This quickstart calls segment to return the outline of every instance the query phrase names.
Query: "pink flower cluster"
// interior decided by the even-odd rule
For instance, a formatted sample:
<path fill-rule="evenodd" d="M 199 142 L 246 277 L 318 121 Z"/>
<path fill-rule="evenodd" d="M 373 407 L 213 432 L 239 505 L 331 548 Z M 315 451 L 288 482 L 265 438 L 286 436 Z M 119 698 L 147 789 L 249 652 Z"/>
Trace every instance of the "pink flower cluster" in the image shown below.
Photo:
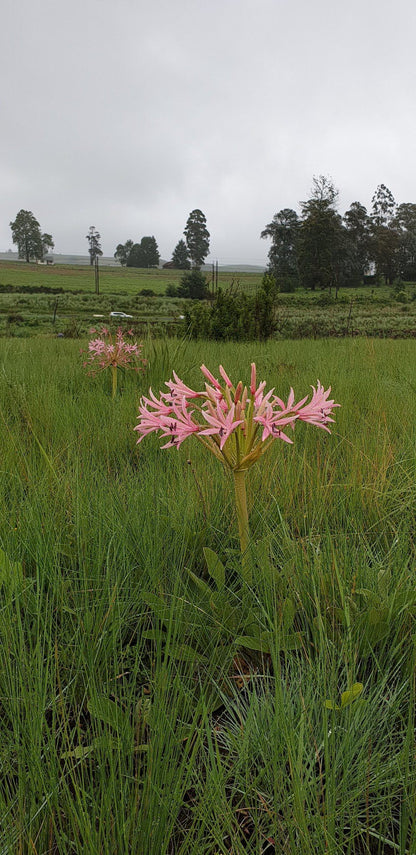
<path fill-rule="evenodd" d="M 329 398 L 331 387 L 325 390 L 318 380 L 308 404 L 308 395 L 296 403 L 292 388 L 286 402 L 274 394 L 274 388 L 265 393 L 265 380 L 257 386 L 256 375 L 256 366 L 253 362 L 251 366 L 251 381 L 248 389 L 241 381 L 234 387 L 223 367 L 218 367 L 223 383 L 219 382 L 203 364 L 200 368 L 206 380 L 204 391 L 192 391 L 173 371 L 173 379 L 166 383 L 168 390 L 156 397 L 150 388 L 149 397 L 141 397 L 139 412 L 139 423 L 134 429 L 140 433 L 138 443 L 149 433 L 158 432 L 168 440 L 162 447 L 180 446 L 187 437 L 193 434 L 233 470 L 249 468 L 275 439 L 280 439 L 288 443 L 293 443 L 286 431 L 294 428 L 296 420 L 306 422 L 330 432 L 328 426 L 333 420 L 331 416 L 333 409 L 339 405 Z"/>
<path fill-rule="evenodd" d="M 141 356 L 142 345 L 135 342 L 130 344 L 125 340 L 123 331 L 120 327 L 113 337 L 107 328 L 103 327 L 97 338 L 92 339 L 89 343 L 88 348 L 88 358 L 84 363 L 84 367 L 91 367 L 89 373 L 93 376 L 98 372 L 110 367 L 139 371 L 145 366 L 146 360 Z M 89 333 L 94 334 L 98 332 L 96 329 L 91 329 Z M 133 336 L 133 331 L 129 330 L 127 335 Z"/>

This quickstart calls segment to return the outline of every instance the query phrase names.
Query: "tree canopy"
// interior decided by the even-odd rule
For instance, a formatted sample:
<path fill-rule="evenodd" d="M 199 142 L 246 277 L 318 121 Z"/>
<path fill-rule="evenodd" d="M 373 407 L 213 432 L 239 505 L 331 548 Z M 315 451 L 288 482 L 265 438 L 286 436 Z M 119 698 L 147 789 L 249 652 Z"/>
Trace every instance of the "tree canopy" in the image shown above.
<path fill-rule="evenodd" d="M 144 236 L 139 243 L 133 244 L 128 254 L 126 264 L 128 267 L 149 268 L 159 267 L 160 256 L 156 240 L 154 236 Z"/>
<path fill-rule="evenodd" d="M 285 280 L 297 277 L 298 271 L 297 244 L 299 233 L 300 222 L 297 214 L 294 210 L 285 208 L 274 215 L 272 222 L 268 224 L 261 233 L 261 238 L 271 238 L 272 242 L 268 255 L 269 259 L 269 271 L 280 284 L 285 284 Z"/>
<path fill-rule="evenodd" d="M 122 266 L 126 266 L 129 255 L 132 248 L 134 244 L 133 240 L 128 239 L 124 245 L 120 243 L 117 245 L 116 250 L 114 254 L 114 258 L 120 262 Z"/>
<path fill-rule="evenodd" d="M 191 265 L 189 258 L 189 253 L 185 241 L 182 239 L 180 239 L 177 244 L 173 252 L 172 257 L 172 266 L 176 269 L 182 269 L 186 270 L 190 269 Z"/>
<path fill-rule="evenodd" d="M 399 246 L 397 254 L 397 259 L 400 275 L 404 279 L 416 280 L 416 204 L 412 203 L 402 203 L 397 208 L 393 224 L 398 233 L 399 241 Z"/>
<path fill-rule="evenodd" d="M 360 284 L 373 265 L 376 275 L 390 284 L 396 276 L 416 280 L 416 204 L 406 202 L 397 207 L 392 193 L 383 183 L 378 186 L 373 196 L 371 213 L 358 201 L 353 202 L 342 218 L 337 210 L 338 192 L 331 179 L 324 175 L 314 179 L 310 198 L 300 203 L 301 213 L 299 218 L 294 210 L 286 208 L 278 212 L 261 233 L 261 238 L 270 238 L 272 242 L 268 255 L 269 263 L 268 270 L 281 290 L 293 290 L 286 286 L 297 282 L 310 289 L 336 287 L 348 284 L 352 286 Z"/>
<path fill-rule="evenodd" d="M 298 262 L 303 284 L 314 291 L 316 287 L 325 288 L 339 285 L 342 263 L 344 252 L 342 222 L 341 218 L 336 209 L 338 193 L 331 180 L 324 176 L 314 178 L 310 200 L 300 203 L 302 212 L 298 244 Z"/>
<path fill-rule="evenodd" d="M 86 238 L 89 244 L 89 248 L 88 250 L 90 257 L 90 264 L 93 265 L 96 258 L 103 255 L 101 247 L 101 237 L 99 233 L 94 226 L 90 226 L 88 234 L 87 233 Z"/>
<path fill-rule="evenodd" d="M 202 265 L 209 252 L 209 241 L 210 235 L 206 227 L 206 218 L 200 209 L 194 209 L 189 215 L 184 231 L 188 252 L 194 268 L 199 269 Z"/>
<path fill-rule="evenodd" d="M 17 244 L 19 258 L 23 258 L 28 262 L 31 260 L 43 260 L 48 251 L 54 248 L 54 243 L 51 235 L 46 233 L 42 234 L 39 223 L 31 211 L 27 211 L 22 209 L 18 213 L 14 221 L 10 222 L 13 243 Z"/>

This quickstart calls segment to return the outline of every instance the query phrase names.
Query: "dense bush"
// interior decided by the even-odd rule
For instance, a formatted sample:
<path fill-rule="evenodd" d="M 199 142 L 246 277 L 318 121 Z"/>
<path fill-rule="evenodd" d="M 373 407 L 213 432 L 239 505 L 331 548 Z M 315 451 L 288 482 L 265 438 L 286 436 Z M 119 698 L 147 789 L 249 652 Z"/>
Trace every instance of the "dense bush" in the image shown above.
<path fill-rule="evenodd" d="M 195 300 L 207 299 L 208 295 L 208 282 L 206 276 L 198 270 L 191 270 L 193 271 L 184 273 L 181 279 L 180 284 L 176 290 L 176 295 L 180 297 L 189 298 Z"/>
<path fill-rule="evenodd" d="M 275 333 L 277 328 L 276 313 L 277 293 L 273 278 L 266 275 L 263 280 L 262 287 L 253 295 L 219 289 L 213 301 L 185 308 L 184 312 L 186 329 L 192 338 L 203 338 L 217 340 L 266 340 Z"/>

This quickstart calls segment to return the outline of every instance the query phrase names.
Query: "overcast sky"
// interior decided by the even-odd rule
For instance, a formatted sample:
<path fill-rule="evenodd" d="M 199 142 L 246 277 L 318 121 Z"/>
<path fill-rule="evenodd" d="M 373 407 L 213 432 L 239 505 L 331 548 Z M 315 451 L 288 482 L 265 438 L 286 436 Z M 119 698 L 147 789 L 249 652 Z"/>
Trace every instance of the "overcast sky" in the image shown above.
<path fill-rule="evenodd" d="M 112 256 L 118 243 L 154 234 L 163 258 L 169 259 L 193 208 L 203 210 L 211 237 L 210 262 L 260 264 L 266 261 L 269 244 L 258 236 L 276 212 L 287 206 L 299 210 L 299 201 L 309 197 L 313 176 L 329 175 L 340 192 L 339 209 L 342 214 L 355 199 L 370 209 L 373 193 L 380 183 L 388 185 L 397 202 L 416 201 L 416 3 L 410 0 L 169 0 L 3 0 L 0 21 L 0 252 L 13 248 L 9 223 L 21 209 L 32 210 L 43 230 L 53 235 L 56 253 L 86 254 L 88 247 L 85 237 L 91 224 L 101 232 L 103 253 Z"/>

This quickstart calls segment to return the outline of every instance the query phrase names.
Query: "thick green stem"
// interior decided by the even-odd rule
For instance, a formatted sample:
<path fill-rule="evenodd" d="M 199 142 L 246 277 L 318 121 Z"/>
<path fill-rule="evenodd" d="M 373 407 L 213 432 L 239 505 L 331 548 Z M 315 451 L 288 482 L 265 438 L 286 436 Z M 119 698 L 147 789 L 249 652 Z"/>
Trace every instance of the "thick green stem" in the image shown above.
<path fill-rule="evenodd" d="M 252 575 L 249 548 L 249 540 L 250 540 L 245 477 L 247 470 L 243 469 L 233 470 L 237 516 L 242 560 L 242 575 L 245 582 L 250 586 L 252 582 Z"/>
<path fill-rule="evenodd" d="M 116 395 L 117 389 L 117 368 L 116 364 L 111 366 L 112 370 L 112 398 L 114 399 Z"/>

